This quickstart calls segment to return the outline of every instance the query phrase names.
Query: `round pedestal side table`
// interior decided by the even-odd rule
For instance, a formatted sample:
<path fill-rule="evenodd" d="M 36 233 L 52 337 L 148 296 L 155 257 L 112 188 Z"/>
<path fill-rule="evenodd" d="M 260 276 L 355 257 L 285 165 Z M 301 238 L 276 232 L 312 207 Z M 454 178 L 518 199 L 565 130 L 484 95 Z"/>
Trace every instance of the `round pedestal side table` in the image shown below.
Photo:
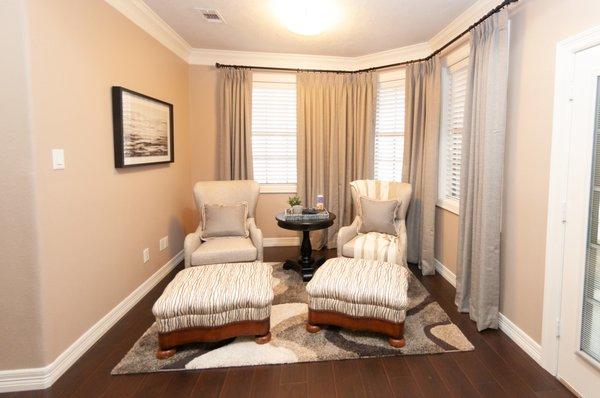
<path fill-rule="evenodd" d="M 309 235 L 310 231 L 325 229 L 333 225 L 336 215 L 330 212 L 329 219 L 305 221 L 296 221 L 286 220 L 284 213 L 277 214 L 276 219 L 279 227 L 290 230 L 298 231 L 302 231 L 302 241 L 300 251 L 300 256 L 298 261 L 286 260 L 283 265 L 284 269 L 289 269 L 294 268 L 298 269 L 302 277 L 305 282 L 310 281 L 315 271 L 326 259 L 322 258 L 315 259 L 312 255 L 312 248 Z"/>

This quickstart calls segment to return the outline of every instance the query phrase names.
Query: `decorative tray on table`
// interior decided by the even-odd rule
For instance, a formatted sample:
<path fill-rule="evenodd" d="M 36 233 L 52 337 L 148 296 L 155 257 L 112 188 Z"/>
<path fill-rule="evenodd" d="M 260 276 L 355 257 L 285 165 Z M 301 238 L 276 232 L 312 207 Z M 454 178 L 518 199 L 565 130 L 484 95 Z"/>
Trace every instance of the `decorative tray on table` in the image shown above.
<path fill-rule="evenodd" d="M 303 209 L 302 213 L 292 213 L 288 208 L 284 213 L 284 217 L 286 221 L 299 221 L 303 222 L 312 221 L 320 221 L 329 219 L 329 214 L 327 210 L 319 210 L 312 208 Z"/>

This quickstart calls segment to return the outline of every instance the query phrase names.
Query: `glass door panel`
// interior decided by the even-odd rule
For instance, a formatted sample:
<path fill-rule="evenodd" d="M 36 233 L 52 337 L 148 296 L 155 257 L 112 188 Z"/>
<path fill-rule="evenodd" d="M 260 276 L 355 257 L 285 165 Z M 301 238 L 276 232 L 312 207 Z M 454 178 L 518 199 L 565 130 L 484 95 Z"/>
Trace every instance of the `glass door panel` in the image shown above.
<path fill-rule="evenodd" d="M 588 237 L 584 282 L 584 291 L 580 349 L 594 359 L 600 362 L 600 255 L 600 175 L 600 81 L 598 78 L 597 87 L 598 85 L 595 113 L 594 136 L 594 148 L 589 218 Z"/>

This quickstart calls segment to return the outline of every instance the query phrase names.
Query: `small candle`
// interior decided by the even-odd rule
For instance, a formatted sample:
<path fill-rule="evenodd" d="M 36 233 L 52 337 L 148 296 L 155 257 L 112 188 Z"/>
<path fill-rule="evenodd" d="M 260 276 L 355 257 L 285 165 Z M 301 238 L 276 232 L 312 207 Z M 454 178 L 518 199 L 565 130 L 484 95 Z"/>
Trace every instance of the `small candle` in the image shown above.
<path fill-rule="evenodd" d="M 324 210 L 324 195 L 320 194 L 316 196 L 316 209 L 320 210 Z"/>

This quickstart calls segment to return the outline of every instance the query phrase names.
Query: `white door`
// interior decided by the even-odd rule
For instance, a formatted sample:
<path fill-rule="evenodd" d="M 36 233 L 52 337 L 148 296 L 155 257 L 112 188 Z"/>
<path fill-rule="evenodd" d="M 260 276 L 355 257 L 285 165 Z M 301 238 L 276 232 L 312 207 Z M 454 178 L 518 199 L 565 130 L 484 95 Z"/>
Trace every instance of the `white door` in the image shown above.
<path fill-rule="evenodd" d="M 566 223 L 565 236 L 559 347 L 558 356 L 558 377 L 584 397 L 600 397 L 600 89 L 600 45 L 576 53 L 572 98 L 572 114 L 570 138 Z"/>

